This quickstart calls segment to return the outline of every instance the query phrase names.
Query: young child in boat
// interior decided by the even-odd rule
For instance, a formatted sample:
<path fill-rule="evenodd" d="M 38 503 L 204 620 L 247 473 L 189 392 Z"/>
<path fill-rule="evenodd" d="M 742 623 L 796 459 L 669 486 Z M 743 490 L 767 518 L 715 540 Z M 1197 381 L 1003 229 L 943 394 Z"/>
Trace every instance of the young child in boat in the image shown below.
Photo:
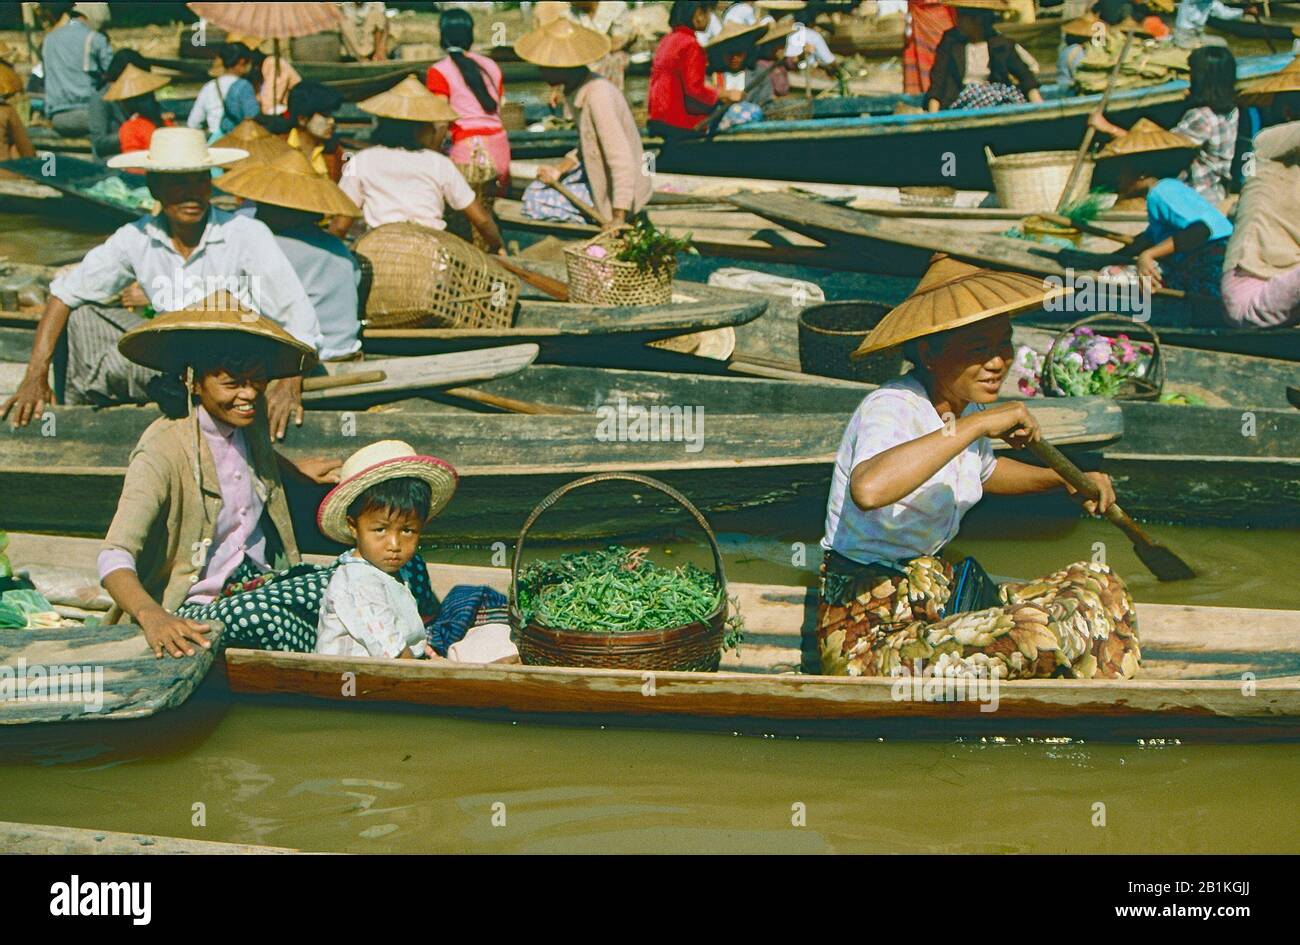
<path fill-rule="evenodd" d="M 392 440 L 373 443 L 354 453 L 344 464 L 340 484 L 327 495 L 318 511 L 318 523 L 325 536 L 354 546 L 341 555 L 322 597 L 315 652 L 335 656 L 441 660 L 451 648 L 453 657 L 475 662 L 491 662 L 517 655 L 505 624 L 482 625 L 505 601 L 488 587 L 454 587 L 441 606 L 432 592 L 423 559 L 417 554 L 421 529 L 446 506 L 456 488 L 457 474 L 451 465 L 435 457 L 419 455 L 405 442 Z"/>

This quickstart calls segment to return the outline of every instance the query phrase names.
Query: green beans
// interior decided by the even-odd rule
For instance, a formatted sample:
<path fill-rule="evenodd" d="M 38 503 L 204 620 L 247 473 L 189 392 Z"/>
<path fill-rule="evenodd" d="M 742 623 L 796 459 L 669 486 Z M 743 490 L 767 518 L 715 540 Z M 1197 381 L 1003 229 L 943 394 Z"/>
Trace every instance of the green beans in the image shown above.
<path fill-rule="evenodd" d="M 708 620 L 723 604 L 721 588 L 714 576 L 690 563 L 667 571 L 645 560 L 645 549 L 630 550 L 620 546 L 611 546 L 603 551 L 567 554 L 554 561 L 535 562 L 522 569 L 517 596 L 524 619 L 551 627 L 583 631 L 621 633 L 659 630 Z"/>

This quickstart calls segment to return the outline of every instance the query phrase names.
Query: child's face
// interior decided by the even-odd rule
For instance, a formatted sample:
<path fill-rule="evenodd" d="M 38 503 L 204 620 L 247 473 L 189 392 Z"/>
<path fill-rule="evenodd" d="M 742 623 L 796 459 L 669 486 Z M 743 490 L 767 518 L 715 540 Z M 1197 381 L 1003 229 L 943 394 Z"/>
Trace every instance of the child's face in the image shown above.
<path fill-rule="evenodd" d="M 365 560 L 389 574 L 395 574 L 415 555 L 423 522 L 415 512 L 376 508 L 364 510 L 356 519 L 347 518 L 348 526 L 355 539 L 357 550 Z"/>
<path fill-rule="evenodd" d="M 258 372 L 234 376 L 224 369 L 205 374 L 195 385 L 195 390 L 202 405 L 210 416 L 238 429 L 250 426 L 256 417 L 258 398 L 267 388 L 267 379 Z"/>
<path fill-rule="evenodd" d="M 733 72 L 740 71 L 744 64 L 745 60 L 745 52 L 735 52 L 728 55 L 725 60 L 728 71 Z"/>

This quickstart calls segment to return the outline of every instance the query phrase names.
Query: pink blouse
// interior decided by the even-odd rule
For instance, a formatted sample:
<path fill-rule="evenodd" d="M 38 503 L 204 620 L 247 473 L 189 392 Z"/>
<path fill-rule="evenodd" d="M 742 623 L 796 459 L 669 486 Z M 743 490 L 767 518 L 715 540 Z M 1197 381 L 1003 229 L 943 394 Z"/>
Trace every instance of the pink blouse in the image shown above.
<path fill-rule="evenodd" d="M 426 85 L 434 94 L 447 96 L 453 109 L 462 117 L 453 124 L 451 129 L 453 142 L 476 135 L 490 135 L 503 131 L 503 125 L 499 112 L 499 105 L 504 95 L 504 84 L 501 69 L 492 59 L 475 52 L 467 52 L 466 57 L 481 66 L 485 73 L 485 83 L 498 103 L 497 112 L 486 113 L 466 82 L 459 69 L 449 55 L 431 66 L 426 77 Z"/>

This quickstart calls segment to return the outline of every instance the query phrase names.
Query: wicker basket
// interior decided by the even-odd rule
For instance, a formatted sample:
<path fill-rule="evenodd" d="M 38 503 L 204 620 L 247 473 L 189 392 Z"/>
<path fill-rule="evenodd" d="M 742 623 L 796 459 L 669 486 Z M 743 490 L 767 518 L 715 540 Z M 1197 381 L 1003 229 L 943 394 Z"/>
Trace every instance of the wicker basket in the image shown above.
<path fill-rule="evenodd" d="M 1162 394 L 1166 373 L 1158 332 L 1151 326 L 1106 314 L 1099 314 L 1081 319 L 1065 327 L 1054 339 L 1045 356 L 1039 379 L 1039 388 L 1046 396 L 1067 396 L 1051 382 L 1051 368 L 1057 343 L 1079 327 L 1086 326 L 1106 325 L 1119 328 L 1126 333 L 1137 331 L 1148 333 L 1152 343 L 1151 362 L 1145 377 L 1125 379 L 1114 398 L 1118 400 L 1157 400 Z"/>
<path fill-rule="evenodd" d="M 583 243 L 564 249 L 571 302 L 604 306 L 628 306 L 665 305 L 671 303 L 673 281 L 677 260 L 673 259 L 657 271 L 648 268 L 643 270 L 635 263 L 620 261 L 613 257 L 622 249 L 623 241 L 617 234 L 601 233 Z M 599 258 L 588 255 L 587 249 L 597 245 L 606 250 L 607 255 Z"/>
<path fill-rule="evenodd" d="M 498 192 L 498 172 L 493 160 L 481 142 L 481 138 L 475 137 L 470 162 L 455 163 L 459 171 L 474 192 L 478 202 L 490 215 L 494 213 L 494 207 Z M 463 212 L 448 208 L 445 217 L 448 232 L 473 244 L 477 249 L 486 252 L 487 246 L 485 239 L 473 226 Z"/>
<path fill-rule="evenodd" d="M 517 540 L 513 559 L 509 603 L 510 621 L 517 637 L 522 662 L 531 665 L 565 666 L 670 671 L 716 671 L 720 662 L 729 608 L 721 554 L 713 532 L 699 510 L 684 496 L 661 481 L 633 473 L 600 473 L 578 479 L 559 488 L 542 500 L 525 521 Z M 714 560 L 715 577 L 722 592 L 719 608 L 705 621 L 661 630 L 623 633 L 580 631 L 547 627 L 535 621 L 525 624 L 518 603 L 518 584 L 521 558 L 525 537 L 540 515 L 571 491 L 601 481 L 624 480 L 648 486 L 672 498 L 689 512 L 707 536 Z"/>
<path fill-rule="evenodd" d="M 812 100 L 802 96 L 788 96 L 774 100 L 763 107 L 763 121 L 796 121 L 814 118 L 814 105 Z"/>
<path fill-rule="evenodd" d="M 366 324 L 373 328 L 447 327 L 452 328 L 503 328 L 511 325 L 520 287 L 518 279 L 492 262 L 489 257 L 455 235 L 407 222 L 381 225 L 362 236 L 355 245 L 355 254 L 366 259 L 374 276 L 366 303 Z"/>
<path fill-rule="evenodd" d="M 987 146 L 985 152 L 1000 207 L 1007 209 L 1029 211 L 1054 211 L 1059 204 L 1076 158 L 1075 151 L 1042 151 L 996 157 Z M 1095 162 L 1091 157 L 1085 157 L 1069 200 L 1086 195 L 1090 188 Z"/>
<path fill-rule="evenodd" d="M 511 101 L 505 101 L 500 104 L 500 115 L 504 128 L 508 131 L 520 131 L 525 130 L 527 125 L 524 106 L 521 102 Z"/>
<path fill-rule="evenodd" d="M 955 205 L 957 192 L 955 188 L 942 186 L 904 186 L 899 188 L 899 204 L 905 206 L 951 207 Z"/>
<path fill-rule="evenodd" d="M 850 357 L 874 327 L 890 310 L 892 306 L 873 302 L 852 301 L 827 303 L 806 308 L 798 315 L 799 353 L 801 370 L 806 373 L 870 383 L 883 383 L 902 374 L 904 358 L 898 351 L 888 351 L 853 361 Z"/>
<path fill-rule="evenodd" d="M 340 62 L 342 58 L 342 34 L 338 31 L 326 31 L 310 35 L 291 38 L 289 45 L 289 58 L 296 62 Z"/>

